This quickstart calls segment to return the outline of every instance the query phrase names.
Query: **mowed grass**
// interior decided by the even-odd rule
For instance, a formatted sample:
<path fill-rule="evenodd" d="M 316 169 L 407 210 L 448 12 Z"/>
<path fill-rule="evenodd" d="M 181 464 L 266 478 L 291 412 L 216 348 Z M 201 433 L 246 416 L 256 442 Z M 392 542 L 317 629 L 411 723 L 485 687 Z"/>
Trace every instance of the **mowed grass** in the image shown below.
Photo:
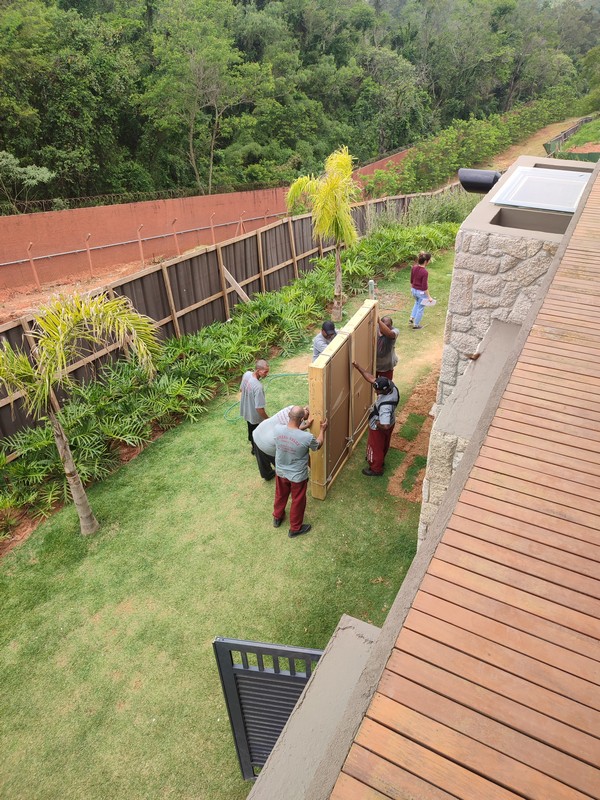
<path fill-rule="evenodd" d="M 212 650 L 215 635 L 323 649 L 343 612 L 381 626 L 414 554 L 419 507 L 388 495 L 386 481 L 364 479 L 364 438 L 323 503 L 309 498 L 306 519 L 314 525 L 310 534 L 294 541 L 287 537 L 287 524 L 276 530 L 271 523 L 274 484 L 261 481 L 247 441 L 245 423 L 235 420 L 235 392 L 212 403 L 202 420 L 170 431 L 105 482 L 89 489 L 90 500 L 103 526 L 98 535 L 82 540 L 73 508 L 62 509 L 0 563 L 2 694 L 0 796 L 13 800 L 193 798 L 197 800 L 235 800 L 246 797 L 251 785 L 241 780 Z M 405 397 L 420 375 L 435 365 L 443 323 L 440 304 L 427 312 L 431 325 L 419 332 L 401 330 L 397 376 Z M 306 376 L 286 376 L 267 384 L 268 411 L 309 399 Z M 406 295 L 407 273 L 404 269 L 385 289 Z M 443 257 L 430 271 L 449 272 L 451 258 Z M 400 451 L 389 451 L 389 472 L 400 463 Z M 285 361 L 271 361 L 272 373 L 287 372 Z M 418 334 L 420 351 L 413 362 L 414 343 Z"/>

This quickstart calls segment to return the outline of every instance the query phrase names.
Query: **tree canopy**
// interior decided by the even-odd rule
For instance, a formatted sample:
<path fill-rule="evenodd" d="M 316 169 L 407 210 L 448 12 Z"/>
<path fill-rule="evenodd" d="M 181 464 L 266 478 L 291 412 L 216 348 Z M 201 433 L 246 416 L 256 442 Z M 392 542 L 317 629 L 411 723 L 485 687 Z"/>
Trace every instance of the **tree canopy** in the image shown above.
<path fill-rule="evenodd" d="M 344 144 L 362 163 L 413 143 L 457 119 L 501 113 L 537 97 L 555 85 L 575 82 L 595 86 L 597 60 L 585 56 L 600 45 L 600 8 L 595 0 L 298 0 L 11 0 L 0 7 L 0 149 L 14 157 L 23 168 L 35 165 L 55 173 L 52 179 L 34 186 L 33 196 L 47 198 L 165 190 L 186 187 L 203 192 L 286 184 L 303 174 L 320 171 L 328 154 Z"/>

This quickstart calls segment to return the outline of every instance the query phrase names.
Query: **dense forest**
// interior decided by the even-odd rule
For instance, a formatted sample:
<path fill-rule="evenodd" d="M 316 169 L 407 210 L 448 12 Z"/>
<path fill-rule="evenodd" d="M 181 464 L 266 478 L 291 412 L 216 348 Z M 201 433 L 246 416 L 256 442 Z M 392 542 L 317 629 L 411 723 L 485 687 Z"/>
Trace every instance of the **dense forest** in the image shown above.
<path fill-rule="evenodd" d="M 414 142 L 457 120 L 507 111 L 563 83 L 585 86 L 585 56 L 600 43 L 600 0 L 260 0 L 5 0 L 0 7 L 0 179 L 13 194 L 29 186 L 37 197 L 64 198 L 111 193 L 152 192 L 186 187 L 199 193 L 282 184 L 320 168 L 327 154 L 343 143 L 361 163 Z"/>

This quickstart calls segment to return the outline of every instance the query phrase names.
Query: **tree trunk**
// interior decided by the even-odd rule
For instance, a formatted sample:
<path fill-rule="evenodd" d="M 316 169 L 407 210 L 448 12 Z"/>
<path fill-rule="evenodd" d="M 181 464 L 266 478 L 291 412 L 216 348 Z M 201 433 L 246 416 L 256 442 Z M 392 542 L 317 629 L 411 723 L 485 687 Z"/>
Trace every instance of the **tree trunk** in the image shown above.
<path fill-rule="evenodd" d="M 342 317 L 342 308 L 343 304 L 342 291 L 342 276 L 341 253 L 341 244 L 336 242 L 335 261 L 335 273 L 334 296 L 334 301 L 332 311 L 332 321 L 337 322 L 341 321 Z"/>
<path fill-rule="evenodd" d="M 89 535 L 95 533 L 100 527 L 98 522 L 94 515 L 75 465 L 66 435 L 55 413 L 49 410 L 48 415 L 51 423 L 56 444 L 69 486 L 71 493 L 80 521 L 80 527 L 82 535 Z"/>

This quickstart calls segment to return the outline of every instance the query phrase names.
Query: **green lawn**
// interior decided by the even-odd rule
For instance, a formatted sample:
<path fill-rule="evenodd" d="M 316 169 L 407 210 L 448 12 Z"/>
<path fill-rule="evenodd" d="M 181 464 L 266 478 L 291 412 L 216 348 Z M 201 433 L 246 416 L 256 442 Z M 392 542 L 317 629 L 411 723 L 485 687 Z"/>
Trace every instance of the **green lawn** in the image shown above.
<path fill-rule="evenodd" d="M 571 147 L 583 145 L 591 142 L 593 143 L 600 142 L 600 119 L 584 124 L 575 134 L 568 138 L 563 147 L 568 150 Z"/>
<path fill-rule="evenodd" d="M 298 540 L 287 539 L 287 525 L 276 531 L 271 524 L 273 485 L 262 482 L 246 441 L 245 423 L 227 421 L 234 394 L 215 401 L 200 421 L 173 429 L 105 482 L 90 489 L 90 499 L 103 527 L 92 539 L 82 540 L 73 508 L 62 509 L 0 563 L 2 692 L 0 796 L 13 800 L 193 798 L 203 800 L 234 800 L 245 797 L 250 787 L 240 776 L 211 647 L 215 635 L 323 648 L 343 612 L 381 625 L 414 554 L 419 507 L 388 496 L 385 481 L 368 481 L 362 475 L 364 440 L 324 502 L 309 500 L 306 518 L 314 531 Z M 404 393 L 438 359 L 452 257 L 447 255 L 431 266 L 431 292 L 442 301 L 426 312 L 427 327 L 421 331 L 401 330 L 398 347 L 402 368 L 400 383 Z M 307 401 L 306 377 L 289 376 L 267 384 L 267 407 L 272 413 L 288 403 Z M 379 289 L 400 293 L 407 308 L 407 272 Z M 287 372 L 286 362 L 275 360 L 271 372 Z M 406 315 L 404 307 L 396 322 L 401 329 Z M 391 450 L 391 465 L 403 455 Z"/>

